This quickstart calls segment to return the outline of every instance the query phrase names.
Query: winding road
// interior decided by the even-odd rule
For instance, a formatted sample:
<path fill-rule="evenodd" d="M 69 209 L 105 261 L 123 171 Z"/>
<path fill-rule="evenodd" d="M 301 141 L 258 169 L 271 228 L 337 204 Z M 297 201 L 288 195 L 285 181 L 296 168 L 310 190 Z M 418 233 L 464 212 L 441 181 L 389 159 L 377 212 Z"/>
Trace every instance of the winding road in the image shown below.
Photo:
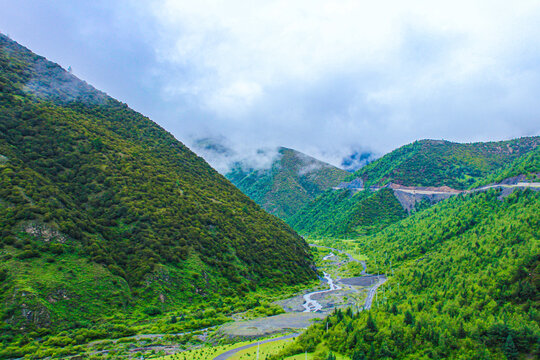
<path fill-rule="evenodd" d="M 382 278 L 374 285 L 368 290 L 368 294 L 365 301 L 363 309 L 365 310 L 369 310 L 371 308 L 373 300 L 376 294 L 377 289 L 387 281 L 387 279 L 386 278 Z"/>
<path fill-rule="evenodd" d="M 257 345 L 282 340 L 289 339 L 297 337 L 300 333 L 294 333 L 296 334 L 292 334 L 275 338 L 264 340 L 259 342 L 246 345 L 233 349 L 219 355 L 212 360 L 225 360 L 229 358 L 240 351 L 257 346 Z"/>

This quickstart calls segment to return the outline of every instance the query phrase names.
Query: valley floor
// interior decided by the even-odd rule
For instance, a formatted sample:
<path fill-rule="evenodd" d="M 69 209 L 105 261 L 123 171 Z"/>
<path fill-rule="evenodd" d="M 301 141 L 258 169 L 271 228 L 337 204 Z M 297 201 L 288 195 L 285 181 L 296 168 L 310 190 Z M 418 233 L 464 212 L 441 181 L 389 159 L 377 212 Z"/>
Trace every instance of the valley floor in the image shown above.
<path fill-rule="evenodd" d="M 296 296 L 275 302 L 284 309 L 285 313 L 277 315 L 247 320 L 239 320 L 228 323 L 216 329 L 217 336 L 232 339 L 257 339 L 247 343 L 242 342 L 235 345 L 219 346 L 204 346 L 199 349 L 188 352 L 178 352 L 160 359 L 186 359 L 190 358 L 223 360 L 228 359 L 257 359 L 257 347 L 261 358 L 276 353 L 284 347 L 290 340 L 298 335 L 296 331 L 305 329 L 314 322 L 320 321 L 338 308 L 352 307 L 359 311 L 370 308 L 376 300 L 377 289 L 385 283 L 386 279 L 384 275 L 368 275 L 365 262 L 358 259 L 359 255 L 353 255 L 338 249 L 310 243 L 316 256 L 316 261 L 318 268 L 324 275 L 318 288 L 309 290 Z M 294 356 L 290 359 L 313 359 L 315 353 L 307 353 L 301 356 Z M 347 359 L 338 354 L 336 359 Z"/>

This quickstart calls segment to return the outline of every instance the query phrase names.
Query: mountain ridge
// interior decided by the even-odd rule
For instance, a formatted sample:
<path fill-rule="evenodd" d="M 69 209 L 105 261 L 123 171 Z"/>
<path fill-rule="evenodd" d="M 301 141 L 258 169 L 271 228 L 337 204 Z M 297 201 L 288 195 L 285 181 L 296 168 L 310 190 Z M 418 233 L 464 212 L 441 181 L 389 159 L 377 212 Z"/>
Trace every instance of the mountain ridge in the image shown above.
<path fill-rule="evenodd" d="M 282 147 L 278 148 L 278 154 L 268 169 L 257 169 L 249 167 L 245 168 L 244 164 L 240 162 L 234 164 L 232 168 L 225 176 L 242 191 L 269 212 L 285 219 L 291 216 L 303 206 L 325 190 L 336 185 L 347 177 L 349 173 L 345 171 L 293 149 Z"/>

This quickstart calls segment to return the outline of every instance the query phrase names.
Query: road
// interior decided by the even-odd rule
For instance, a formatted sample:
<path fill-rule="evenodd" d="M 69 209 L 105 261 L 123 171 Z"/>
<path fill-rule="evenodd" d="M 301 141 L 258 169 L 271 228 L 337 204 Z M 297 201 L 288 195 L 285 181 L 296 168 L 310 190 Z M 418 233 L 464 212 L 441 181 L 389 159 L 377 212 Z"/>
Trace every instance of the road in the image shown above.
<path fill-rule="evenodd" d="M 264 340 L 257 343 L 250 344 L 233 349 L 219 355 L 212 360 L 225 360 L 229 358 L 233 355 L 240 351 L 257 346 L 259 344 L 263 344 L 276 341 L 294 338 L 298 336 L 300 334 L 296 333 L 276 338 Z"/>
<path fill-rule="evenodd" d="M 465 194 L 483 191 L 496 188 L 506 189 L 511 188 L 530 188 L 535 190 L 540 188 L 540 183 L 530 182 L 519 182 L 516 184 L 496 184 L 488 185 L 476 188 L 469 190 L 460 190 L 452 189 L 448 190 L 438 189 L 428 189 L 420 187 L 401 187 L 391 188 L 392 190 L 411 194 L 430 195 L 447 195 L 451 196 L 460 194 L 465 193 Z M 371 190 L 374 191 L 378 191 L 386 187 L 374 187 L 376 186 L 368 188 Z M 361 188 L 362 189 L 352 189 L 359 191 L 365 189 Z"/>
<path fill-rule="evenodd" d="M 386 278 L 381 278 L 383 279 L 379 279 L 379 281 L 369 289 L 367 297 L 363 308 L 364 310 L 368 310 L 371 308 L 373 300 L 376 294 L 378 287 L 379 287 L 384 284 L 387 280 Z"/>

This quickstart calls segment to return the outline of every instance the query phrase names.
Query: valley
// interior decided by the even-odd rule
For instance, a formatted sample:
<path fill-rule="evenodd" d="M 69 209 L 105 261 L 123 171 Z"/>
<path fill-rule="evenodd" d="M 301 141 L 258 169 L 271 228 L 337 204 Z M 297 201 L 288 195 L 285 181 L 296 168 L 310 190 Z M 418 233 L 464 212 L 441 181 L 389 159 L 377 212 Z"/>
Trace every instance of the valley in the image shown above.
<path fill-rule="evenodd" d="M 283 314 L 249 320 L 231 322 L 215 329 L 216 333 L 240 339 L 262 337 L 263 340 L 253 340 L 247 344 L 230 345 L 222 350 L 219 346 L 215 349 L 217 354 L 213 354 L 214 347 L 203 346 L 198 353 L 212 353 L 215 360 L 236 359 L 235 354 L 247 349 L 254 349 L 260 345 L 295 338 L 300 335 L 296 331 L 305 329 L 314 322 L 320 321 L 338 309 L 345 309 L 350 305 L 358 311 L 370 309 L 374 301 L 377 289 L 387 281 L 385 276 L 370 275 L 365 272 L 365 262 L 356 260 L 349 252 L 316 244 L 309 245 L 316 249 L 316 260 L 322 273 L 321 284 L 322 290 L 306 290 L 305 294 L 281 300 L 276 302 L 287 311 Z M 340 277 L 348 275 L 342 269 L 352 262 L 360 263 L 364 266 L 356 277 Z M 182 359 L 182 352 L 175 356 L 166 357 L 162 359 Z M 309 352 L 309 360 L 315 353 Z M 290 332 L 294 333 L 286 335 L 278 335 Z M 280 349 L 272 349 L 274 354 Z M 350 302 L 353 297 L 355 302 Z M 273 354 L 267 351 L 267 355 Z"/>
<path fill-rule="evenodd" d="M 526 360 L 540 357 L 540 136 L 533 136 L 501 141 L 466 143 L 424 139 L 398 147 L 351 173 L 290 148 L 277 147 L 265 169 L 259 158 L 233 162 L 222 175 L 160 125 L 0 33 L 0 318 L 0 359 L 97 359 L 298 360 L 384 360 L 399 359 Z M 226 154 L 229 150 L 208 142 L 206 146 Z M 255 152 L 268 161 L 269 153 Z"/>

